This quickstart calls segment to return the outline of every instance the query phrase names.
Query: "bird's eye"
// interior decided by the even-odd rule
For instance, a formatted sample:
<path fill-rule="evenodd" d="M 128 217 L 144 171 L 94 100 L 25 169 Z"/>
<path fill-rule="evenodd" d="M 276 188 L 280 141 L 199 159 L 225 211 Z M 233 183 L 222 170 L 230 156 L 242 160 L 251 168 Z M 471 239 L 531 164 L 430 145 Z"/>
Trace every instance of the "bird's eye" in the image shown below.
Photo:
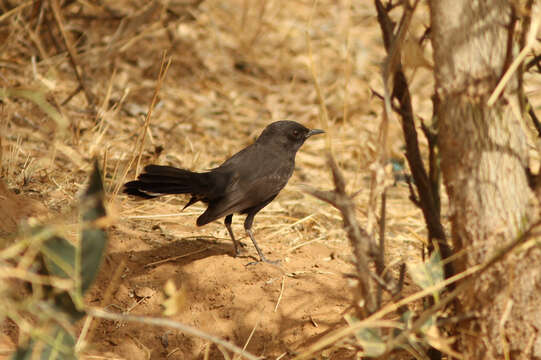
<path fill-rule="evenodd" d="M 294 130 L 293 133 L 294 136 L 297 137 L 299 136 L 299 131 L 298 130 Z"/>

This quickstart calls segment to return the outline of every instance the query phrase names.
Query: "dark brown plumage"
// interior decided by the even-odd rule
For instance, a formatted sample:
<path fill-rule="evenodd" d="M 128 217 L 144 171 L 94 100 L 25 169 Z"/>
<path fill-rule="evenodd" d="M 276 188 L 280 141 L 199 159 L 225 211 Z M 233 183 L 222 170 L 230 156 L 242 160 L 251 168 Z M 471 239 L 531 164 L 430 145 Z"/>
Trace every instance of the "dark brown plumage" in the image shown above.
<path fill-rule="evenodd" d="M 295 121 L 278 121 L 268 125 L 254 143 L 234 155 L 218 167 L 206 172 L 199 173 L 169 166 L 147 165 L 137 180 L 125 183 L 124 193 L 146 198 L 151 198 L 166 194 L 192 194 L 185 208 L 200 200 L 208 205 L 206 210 L 197 220 L 197 225 L 201 226 L 225 216 L 225 225 L 234 244 L 235 256 L 240 253 L 239 242 L 235 239 L 231 226 L 233 213 L 247 214 L 244 226 L 258 253 L 261 261 L 270 262 L 265 258 L 254 237 L 251 229 L 255 215 L 273 200 L 287 183 L 294 170 L 296 153 L 308 137 L 324 132 L 318 129 L 310 130 Z"/>

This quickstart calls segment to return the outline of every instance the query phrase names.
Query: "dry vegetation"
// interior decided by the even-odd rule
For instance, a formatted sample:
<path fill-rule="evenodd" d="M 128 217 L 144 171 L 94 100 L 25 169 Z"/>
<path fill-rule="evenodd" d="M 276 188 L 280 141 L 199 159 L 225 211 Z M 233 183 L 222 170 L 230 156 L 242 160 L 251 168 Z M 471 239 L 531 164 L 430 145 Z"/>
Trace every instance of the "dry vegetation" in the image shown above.
<path fill-rule="evenodd" d="M 138 203 L 118 193 L 120 184 L 149 163 L 167 164 L 197 170 L 209 169 L 251 142 L 270 121 L 292 119 L 311 127 L 324 128 L 351 192 L 359 192 L 355 199 L 359 223 L 366 224 L 370 169 L 375 157 L 382 102 L 371 94 L 373 89 L 381 93 L 380 65 L 385 54 L 372 2 L 358 1 L 224 1 L 66 1 L 55 10 L 55 1 L 28 1 L 0 15 L 0 83 L 3 88 L 0 125 L 0 166 L 3 183 L 20 196 L 1 188 L 0 235 L 12 232 L 17 221 L 30 216 L 66 225 L 68 237 L 77 218 L 73 210 L 96 156 L 103 166 L 111 222 L 109 248 L 98 280 L 86 298 L 87 304 L 129 314 L 162 316 L 165 284 L 170 279 L 185 292 L 185 306 L 173 319 L 220 337 L 261 357 L 288 359 L 305 350 L 330 331 L 345 324 L 343 317 L 351 302 L 350 284 L 343 275 L 352 272 L 349 247 L 338 211 L 302 191 L 301 183 L 328 190 L 333 184 L 324 156 L 328 145 L 324 137 L 312 139 L 299 151 L 295 175 L 280 196 L 256 217 L 254 228 L 264 252 L 283 260 L 281 269 L 265 264 L 245 268 L 251 258 L 231 258 L 232 245 L 221 222 L 197 229 L 194 222 L 203 207 L 194 206 L 179 214 L 186 198 L 171 197 Z M 206 340 L 186 335 L 178 331 L 137 323 L 95 319 L 87 323 L 85 356 L 92 358 L 166 359 L 223 358 L 222 350 Z M 394 271 L 398 262 L 420 263 L 426 227 L 420 211 L 408 200 L 408 186 L 400 183 L 389 189 L 387 207 L 387 262 Z M 422 56 L 405 58 L 416 114 L 425 119 L 431 118 L 432 77 Z M 4 321 L 1 351 L 12 349 L 23 337 L 9 321 Z M 145 116 L 154 98 L 164 52 L 171 61 L 146 128 Z M 421 36 L 428 22 L 426 8 L 419 8 L 411 28 L 412 39 Z M 389 142 L 392 156 L 401 157 L 402 142 L 398 124 L 391 123 Z M 322 121 L 312 69 L 321 88 L 330 122 Z M 325 350 L 323 355 L 334 359 L 351 358 L 352 351 L 339 347 Z M 404 295 L 418 291 L 418 287 L 406 280 Z M 242 235 L 242 217 L 234 217 L 234 230 Z M 66 48 L 75 49 L 73 61 Z M 78 80 L 72 62 L 77 63 Z M 539 97 L 529 99 L 539 105 Z M 256 254 L 251 246 L 247 255 Z"/>

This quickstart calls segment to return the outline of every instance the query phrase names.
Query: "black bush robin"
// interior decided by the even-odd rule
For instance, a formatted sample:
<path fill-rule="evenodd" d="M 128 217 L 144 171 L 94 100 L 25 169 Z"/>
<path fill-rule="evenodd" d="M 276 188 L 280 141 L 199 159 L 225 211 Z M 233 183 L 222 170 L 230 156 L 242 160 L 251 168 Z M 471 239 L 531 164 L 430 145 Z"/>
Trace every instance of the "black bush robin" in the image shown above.
<path fill-rule="evenodd" d="M 258 245 L 251 229 L 256 214 L 274 199 L 287 183 L 294 170 L 296 153 L 306 140 L 313 135 L 324 133 L 323 130 L 315 129 L 311 130 L 294 121 L 277 121 L 267 126 L 254 143 L 234 155 L 218 167 L 206 172 L 199 173 L 169 166 L 147 165 L 137 180 L 126 183 L 124 189 L 125 193 L 145 198 L 152 198 L 166 194 L 190 194 L 191 198 L 183 209 L 201 200 L 208 205 L 206 211 L 197 218 L 197 225 L 201 226 L 225 216 L 225 225 L 233 242 L 235 257 L 240 253 L 240 244 L 235 238 L 231 226 L 233 213 L 247 214 L 244 224 L 245 230 L 255 246 L 261 261 L 275 263 L 266 259 Z"/>

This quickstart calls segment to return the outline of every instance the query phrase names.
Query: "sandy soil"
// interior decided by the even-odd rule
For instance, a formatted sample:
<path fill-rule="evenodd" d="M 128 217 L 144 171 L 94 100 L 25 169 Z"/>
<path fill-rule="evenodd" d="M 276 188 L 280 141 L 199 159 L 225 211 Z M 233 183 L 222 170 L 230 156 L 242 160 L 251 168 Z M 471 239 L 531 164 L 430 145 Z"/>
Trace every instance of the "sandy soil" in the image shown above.
<path fill-rule="evenodd" d="M 196 233 L 222 233 L 214 224 L 206 229 L 194 229 L 192 238 L 165 239 L 158 229 L 149 230 L 145 239 L 113 231 L 112 245 L 101 276 L 89 299 L 91 303 L 98 303 L 103 306 L 114 304 L 119 309 L 135 314 L 161 316 L 163 297 L 162 289 L 166 281 L 172 279 L 178 287 L 185 286 L 186 294 L 185 308 L 172 318 L 228 340 L 240 346 L 247 344 L 247 350 L 254 354 L 274 358 L 283 354 L 292 355 L 341 322 L 341 315 L 350 303 L 346 282 L 341 274 L 350 267 L 337 256 L 337 251 L 343 253 L 342 245 L 336 248 L 320 243 L 312 243 L 288 252 L 287 242 L 278 237 L 268 242 L 263 232 L 258 234 L 269 257 L 282 260 L 281 267 L 265 264 L 248 265 L 256 251 L 248 248 L 247 257 L 235 258 L 231 256 L 232 244 L 224 237 L 197 237 Z M 147 326 L 101 321 L 94 334 L 94 340 L 99 341 L 98 352 L 107 351 L 129 358 L 133 355 L 141 356 L 150 350 L 154 357 L 180 359 L 202 357 L 209 343 L 200 339 L 185 336 L 179 332 L 156 328 L 150 333 Z M 108 287 L 108 280 L 120 263 L 122 267 L 122 279 L 109 304 L 103 304 L 101 295 Z M 146 266 L 164 258 L 183 256 L 179 259 L 154 266 Z M 216 347 L 211 347 L 212 358 L 221 358 Z"/>
<path fill-rule="evenodd" d="M 344 325 L 343 316 L 351 305 L 351 298 L 348 282 L 344 275 L 351 273 L 352 268 L 348 261 L 349 248 L 346 239 L 327 241 L 312 237 L 300 239 L 294 235 L 294 226 L 276 231 L 265 229 L 256 233 L 268 258 L 282 260 L 279 266 L 261 263 L 250 265 L 257 255 L 252 245 L 248 243 L 243 255 L 238 258 L 231 257 L 232 245 L 222 224 L 216 222 L 202 228 L 194 227 L 196 214 L 175 219 L 159 220 L 132 219 L 111 228 L 109 246 L 99 277 L 86 298 L 88 304 L 127 314 L 161 317 L 163 313 L 164 287 L 168 279 L 184 290 L 185 302 L 179 313 L 169 318 L 190 325 L 242 347 L 253 354 L 271 359 L 289 359 L 308 347 L 330 331 Z M 94 319 L 86 339 L 89 345 L 85 353 L 88 357 L 103 356 L 108 359 L 203 359 L 207 350 L 211 360 L 224 357 L 217 347 L 205 340 L 186 335 L 179 331 L 140 324 Z M 0 208 L 5 220 L 2 230 L 12 229 L 12 224 L 27 217 L 42 214 L 45 208 L 36 200 L 10 192 L 4 187 L 0 196 L 5 199 Z M 2 325 L 6 337 L 0 340 L 0 350 L 13 349 L 18 339 L 18 331 L 11 322 Z M 326 350 L 323 355 L 333 359 L 350 359 L 352 353 L 339 348 Z M 405 188 L 395 188 L 391 193 L 405 195 Z M 233 223 L 237 232 L 242 229 L 242 221 Z M 131 207 L 136 201 L 126 201 L 124 206 Z M 277 201 L 284 200 L 282 195 Z M 266 210 L 261 215 L 265 218 Z"/>

